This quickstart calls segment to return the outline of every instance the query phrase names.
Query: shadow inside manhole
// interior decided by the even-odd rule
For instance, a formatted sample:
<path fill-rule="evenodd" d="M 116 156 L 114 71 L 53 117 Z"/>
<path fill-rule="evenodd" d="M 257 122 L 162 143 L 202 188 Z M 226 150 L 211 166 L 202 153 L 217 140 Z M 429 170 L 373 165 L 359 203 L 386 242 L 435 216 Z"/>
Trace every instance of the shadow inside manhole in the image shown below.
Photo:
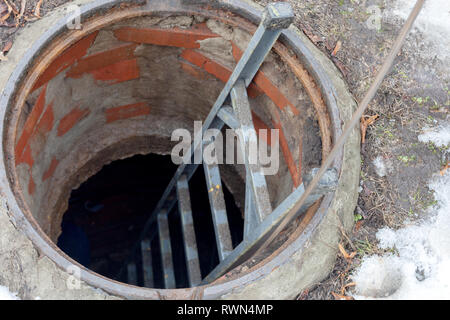
<path fill-rule="evenodd" d="M 134 245 L 138 240 L 143 227 L 163 193 L 177 167 L 172 162 L 170 156 L 149 155 L 138 155 L 122 160 L 115 161 L 103 167 L 98 173 L 91 177 L 71 193 L 68 210 L 64 214 L 62 225 L 62 232 L 58 239 L 58 245 L 64 252 L 84 266 L 104 276 L 124 282 L 144 286 L 142 262 L 142 258 L 138 253 L 135 260 L 137 268 L 136 281 L 129 279 L 127 273 L 122 270 L 125 261 L 130 255 Z M 195 232 L 199 253 L 200 267 L 202 276 L 206 276 L 219 262 L 213 224 L 208 199 L 207 188 L 194 188 L 190 190 Z M 175 209 L 169 216 L 169 224 L 176 284 L 178 288 L 189 287 L 180 217 Z M 241 212 L 235 203 L 233 196 L 223 184 L 232 241 L 234 247 L 242 241 L 243 233 L 243 221 Z M 155 288 L 164 288 L 160 248 L 158 237 L 151 244 L 152 262 Z M 191 186 L 205 186 L 203 171 L 200 167 L 190 181 Z"/>

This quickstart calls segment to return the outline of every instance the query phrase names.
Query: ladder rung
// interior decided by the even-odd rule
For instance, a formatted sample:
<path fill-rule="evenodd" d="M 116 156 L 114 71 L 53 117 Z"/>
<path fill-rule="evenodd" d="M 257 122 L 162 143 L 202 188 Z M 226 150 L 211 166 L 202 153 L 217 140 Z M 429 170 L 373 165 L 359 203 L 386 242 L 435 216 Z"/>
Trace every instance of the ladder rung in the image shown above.
<path fill-rule="evenodd" d="M 245 160 L 245 165 L 248 179 L 246 179 L 247 191 L 252 191 L 253 207 L 258 216 L 259 221 L 263 221 L 272 211 L 270 200 L 265 177 L 258 163 L 257 142 L 256 132 L 254 128 L 250 107 L 245 84 L 243 80 L 238 80 L 231 91 L 231 99 L 235 115 L 240 124 L 240 130 L 238 130 L 239 142 L 242 154 Z"/>
<path fill-rule="evenodd" d="M 155 287 L 154 286 L 154 279 L 152 261 L 151 242 L 147 239 L 146 239 L 141 242 L 142 263 L 143 273 L 144 287 L 151 288 Z"/>
<path fill-rule="evenodd" d="M 191 287 L 198 285 L 201 281 L 201 276 L 198 252 L 193 221 L 190 198 L 187 179 L 185 175 L 182 175 L 177 183 L 177 191 L 178 205 L 181 218 L 186 261 L 188 272 L 189 283 Z"/>
<path fill-rule="evenodd" d="M 219 260 L 222 261 L 233 250 L 229 226 L 221 181 L 219 168 L 217 164 L 208 164 L 204 163 L 203 165 L 204 169 L 207 186 L 208 194 L 211 210 L 219 256 Z"/>
<path fill-rule="evenodd" d="M 338 175 L 335 169 L 328 169 L 319 182 L 319 187 L 315 189 L 309 196 L 301 208 L 295 208 L 295 204 L 299 201 L 305 190 L 303 183 L 282 202 L 274 211 L 251 232 L 248 239 L 237 246 L 229 256 L 223 261 L 207 276 L 203 280 L 202 285 L 213 281 L 235 267 L 249 259 L 254 254 L 270 231 L 274 229 L 287 214 L 293 210 L 296 210 L 296 217 L 304 213 L 314 202 L 318 200 L 327 193 L 335 190 L 338 183 Z"/>
<path fill-rule="evenodd" d="M 204 121 L 202 131 L 204 132 L 208 129 L 216 126 L 217 114 L 223 106 L 236 82 L 240 79 L 245 80 L 246 87 L 250 84 L 253 78 L 258 71 L 265 58 L 280 35 L 282 30 L 288 27 L 292 22 L 294 18 L 293 11 L 288 3 L 279 3 L 269 4 L 266 8 L 266 14 L 251 39 L 247 47 L 228 80 L 215 102 L 210 112 Z M 175 186 L 176 182 L 182 174 L 188 174 L 189 178 L 199 166 L 196 164 L 181 164 L 177 170 L 152 214 L 145 225 L 141 235 L 141 240 L 152 223 L 155 215 L 161 210 L 169 195 Z M 202 146 L 198 144 L 193 144 L 190 152 L 192 156 L 196 150 Z M 221 119 L 219 131 L 224 123 Z"/>
<path fill-rule="evenodd" d="M 165 288 L 170 289 L 175 288 L 176 286 L 172 256 L 172 252 L 168 220 L 167 212 L 163 211 L 158 214 L 157 220 L 158 224 L 158 229 L 160 244 L 161 255 L 163 271 L 164 284 Z"/>
<path fill-rule="evenodd" d="M 156 220 L 157 212 L 164 210 L 171 212 L 174 206 L 177 202 L 176 191 L 176 183 L 182 174 L 186 175 L 188 180 L 192 177 L 199 165 L 199 164 L 191 163 L 193 164 L 183 164 L 179 166 L 176 172 L 169 183 L 157 205 L 148 219 L 145 224 L 140 236 L 141 240 L 145 237 L 151 226 Z M 220 132 L 224 125 L 224 123 L 219 117 L 215 117 L 212 123 L 210 128 L 219 130 L 215 132 Z M 148 236 L 151 240 L 154 235 L 154 232 Z M 211 137 L 215 139 L 215 136 Z"/>
<path fill-rule="evenodd" d="M 137 285 L 137 273 L 136 266 L 134 262 L 132 262 L 127 265 L 127 270 L 128 284 L 133 285 Z"/>

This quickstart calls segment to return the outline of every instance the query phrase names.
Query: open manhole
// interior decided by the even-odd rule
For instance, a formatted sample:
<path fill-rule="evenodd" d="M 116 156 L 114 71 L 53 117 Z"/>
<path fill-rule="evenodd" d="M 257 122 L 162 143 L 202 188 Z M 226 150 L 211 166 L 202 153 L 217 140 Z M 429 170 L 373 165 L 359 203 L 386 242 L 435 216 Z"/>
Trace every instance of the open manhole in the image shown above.
<path fill-rule="evenodd" d="M 129 283 L 150 286 L 144 280 L 143 273 L 137 272 L 130 274 L 123 270 L 124 262 L 130 255 L 130 251 L 139 239 L 142 228 L 149 216 L 149 207 L 154 209 L 178 166 L 172 163 L 170 156 L 148 154 L 134 156 L 121 160 L 114 161 L 107 165 L 72 192 L 69 201 L 69 206 L 63 217 L 61 232 L 58 238 L 58 246 L 72 258 L 91 270 L 110 278 Z M 219 262 L 213 225 L 206 188 L 197 187 L 191 194 L 191 201 L 200 265 L 203 274 L 208 274 Z M 189 287 L 187 275 L 181 223 L 177 212 L 169 215 L 169 222 L 174 270 L 177 286 L 182 288 Z M 243 240 L 243 220 L 241 211 L 236 205 L 234 198 L 225 185 L 224 192 L 232 241 L 235 247 Z M 159 240 L 151 242 L 151 261 L 149 266 L 153 274 L 151 287 L 164 288 L 163 272 Z M 189 183 L 193 186 L 206 186 L 203 170 L 198 170 Z M 143 271 L 142 258 L 138 253 L 134 267 Z"/>
<path fill-rule="evenodd" d="M 177 167 L 171 162 L 170 153 L 176 142 L 170 140 L 172 132 L 181 127 L 193 132 L 195 121 L 204 121 L 257 27 L 260 11 L 238 1 L 216 1 L 213 5 L 193 4 L 183 1 L 161 1 L 144 4 L 132 2 L 116 6 L 114 1 L 93 2 L 81 10 L 81 30 L 69 30 L 64 19 L 47 31 L 20 62 L 3 95 L 3 155 L 11 194 L 8 203 L 16 218 L 25 217 L 24 229 L 37 247 L 63 268 L 73 265 L 81 267 L 81 279 L 110 293 L 126 297 L 155 298 L 161 297 L 186 298 L 194 293 L 199 297 L 218 297 L 250 282 L 253 274 L 271 262 L 272 268 L 284 263 L 283 252 L 305 232 L 317 209 L 323 214 L 334 197 L 330 194 L 290 225 L 264 253 L 235 267 L 222 278 L 193 289 L 156 290 L 144 287 L 142 270 L 132 279 L 122 269 L 148 217 L 156 205 Z M 255 129 L 279 129 L 280 167 L 277 173 L 266 177 L 272 207 L 276 209 L 302 182 L 302 177 L 313 168 L 320 166 L 321 160 L 329 152 L 333 139 L 340 131 L 340 121 L 333 90 L 314 58 L 295 33 L 289 31 L 282 34 L 247 90 Z M 192 209 L 202 277 L 206 277 L 219 263 L 203 170 L 199 169 L 190 181 Z M 220 164 L 220 169 L 233 247 L 242 243 L 245 200 L 245 168 L 241 165 Z M 176 288 L 188 288 L 179 219 L 174 213 L 169 219 L 176 283 Z M 154 281 L 151 288 L 164 288 L 158 241 L 153 241 L 150 248 L 153 253 Z M 271 146 L 271 135 L 261 141 Z M 137 257 L 136 266 L 142 265 L 142 259 Z M 340 170 L 340 158 L 334 166 Z"/>

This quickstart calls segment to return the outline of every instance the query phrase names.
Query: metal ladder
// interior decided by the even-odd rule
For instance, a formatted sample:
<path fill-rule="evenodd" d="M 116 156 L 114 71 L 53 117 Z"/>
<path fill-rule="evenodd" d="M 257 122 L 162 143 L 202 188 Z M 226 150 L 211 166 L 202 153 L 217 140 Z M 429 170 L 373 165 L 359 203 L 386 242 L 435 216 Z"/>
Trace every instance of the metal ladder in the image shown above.
<path fill-rule="evenodd" d="M 258 245 L 271 230 L 276 227 L 281 218 L 290 210 L 305 190 L 303 183 L 273 211 L 271 205 L 265 177 L 259 165 L 250 163 L 248 155 L 250 145 L 256 138 L 247 92 L 247 88 L 282 31 L 292 23 L 294 16 L 291 6 L 287 3 L 278 2 L 270 4 L 266 7 L 260 24 L 206 119 L 202 128 L 202 133 L 211 128 L 220 130 L 226 125 L 232 129 L 239 131 L 239 147 L 245 161 L 246 179 L 244 227 L 244 240 L 233 250 L 218 164 L 203 164 L 206 181 L 209 198 L 219 259 L 219 263 L 211 273 L 202 279 L 193 222 L 188 183 L 199 165 L 191 162 L 180 165 L 155 208 L 143 228 L 139 242 L 133 252 L 141 251 L 144 287 L 153 287 L 152 257 L 150 244 L 158 234 L 159 239 L 164 282 L 164 288 L 175 288 L 176 286 L 169 229 L 168 217 L 177 203 L 181 221 L 189 287 L 211 282 L 246 260 L 256 251 Z M 300 214 L 321 197 L 335 188 L 337 181 L 337 173 L 330 169 L 322 179 L 320 186 L 308 199 L 298 213 Z M 136 265 L 133 258 L 126 263 L 129 284 L 136 284 Z M 207 146 L 200 142 L 195 143 L 195 139 L 188 156 L 192 160 L 196 151 Z"/>

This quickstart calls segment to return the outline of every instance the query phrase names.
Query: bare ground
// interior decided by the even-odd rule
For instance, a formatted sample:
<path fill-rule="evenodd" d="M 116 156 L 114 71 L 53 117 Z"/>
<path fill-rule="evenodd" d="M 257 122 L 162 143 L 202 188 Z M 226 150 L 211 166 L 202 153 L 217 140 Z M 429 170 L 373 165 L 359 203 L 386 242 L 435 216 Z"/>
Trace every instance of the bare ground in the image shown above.
<path fill-rule="evenodd" d="M 414 219 L 420 219 L 435 202 L 427 184 L 433 174 L 440 171 L 449 161 L 446 149 L 419 142 L 417 137 L 425 126 L 432 126 L 448 117 L 450 100 L 448 67 L 444 63 L 428 54 L 424 35 L 417 31 L 410 35 L 393 69 L 385 80 L 367 112 L 367 116 L 378 116 L 373 124 L 368 126 L 365 143 L 361 147 L 362 158 L 361 191 L 355 214 L 356 225 L 351 235 L 343 235 L 341 244 L 343 248 L 329 277 L 309 290 L 299 294 L 299 299 L 333 299 L 351 295 L 352 284 L 350 275 L 359 264 L 364 255 L 380 253 L 375 236 L 378 229 L 387 226 L 395 229 Z M 343 74 L 353 95 L 357 101 L 361 100 L 393 43 L 402 25 L 401 21 L 383 19 L 380 31 L 369 29 L 366 23 L 369 18 L 367 7 L 377 5 L 382 11 L 389 10 L 384 0 L 290 0 L 296 14 L 295 24 L 324 52 L 328 54 Z M 386 166 L 386 175 L 380 178 L 372 161 L 380 155 Z M 356 257 L 345 259 L 344 255 L 356 252 Z M 340 48 L 333 57 L 332 53 L 340 41 Z M 270 2 L 257 0 L 261 5 Z"/>

